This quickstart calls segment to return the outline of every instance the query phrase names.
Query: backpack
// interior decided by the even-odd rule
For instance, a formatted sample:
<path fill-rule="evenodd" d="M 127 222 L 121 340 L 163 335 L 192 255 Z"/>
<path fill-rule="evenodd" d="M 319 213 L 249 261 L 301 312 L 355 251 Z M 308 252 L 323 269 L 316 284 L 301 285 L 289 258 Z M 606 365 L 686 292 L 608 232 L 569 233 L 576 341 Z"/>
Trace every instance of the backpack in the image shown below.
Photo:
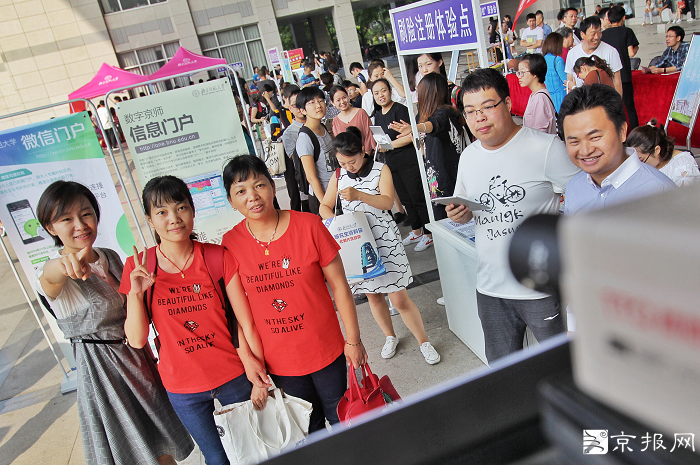
<path fill-rule="evenodd" d="M 220 245 L 208 243 L 201 243 L 203 247 L 204 262 L 221 303 L 225 311 L 228 329 L 229 329 L 234 348 L 239 349 L 237 321 L 226 292 L 226 285 L 224 279 L 224 247 Z M 147 250 L 147 268 L 149 273 L 155 273 L 157 270 L 157 260 L 156 247 L 152 247 Z M 151 309 L 153 295 L 151 287 L 144 294 L 144 307 L 155 334 L 158 334 L 153 324 Z M 160 341 L 156 335 L 155 343 L 157 351 L 160 351 Z"/>
<path fill-rule="evenodd" d="M 303 165 L 295 147 L 292 158 L 293 160 L 295 171 L 295 179 L 300 192 L 309 195 L 309 185 Z M 314 152 L 314 163 L 316 163 L 320 157 L 320 144 L 316 135 L 311 129 L 304 125 L 300 129 L 300 133 L 306 134 L 312 141 Z"/>

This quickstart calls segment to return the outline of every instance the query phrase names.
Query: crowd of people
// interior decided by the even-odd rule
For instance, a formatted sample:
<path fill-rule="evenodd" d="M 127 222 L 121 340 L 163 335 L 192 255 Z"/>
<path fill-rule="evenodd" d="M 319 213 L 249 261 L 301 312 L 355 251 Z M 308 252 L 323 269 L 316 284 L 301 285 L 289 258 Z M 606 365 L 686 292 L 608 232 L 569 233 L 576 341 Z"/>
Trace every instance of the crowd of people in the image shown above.
<path fill-rule="evenodd" d="M 521 126 L 513 119 L 509 85 L 503 74 L 490 68 L 473 71 L 459 84 L 448 81 L 441 53 L 428 53 L 406 58 L 409 88 L 405 89 L 381 60 L 350 64 L 348 69 L 357 82 L 343 80 L 331 58 L 306 60 L 301 85 L 283 84 L 281 94 L 264 67 L 256 71 L 255 85 L 259 92 L 249 108 L 252 123 L 271 122 L 270 138 L 283 144 L 286 161 L 285 179 L 291 210 L 277 206 L 275 181 L 262 160 L 251 153 L 234 156 L 223 169 L 223 180 L 229 203 L 246 218 L 224 235 L 221 245 L 199 243 L 194 229 L 195 205 L 186 183 L 171 175 L 148 180 L 142 191 L 143 208 L 158 245 L 135 253 L 123 265 L 115 251 L 95 247 L 101 211 L 91 190 L 75 182 L 57 181 L 44 190 L 36 212 L 43 228 L 52 235 L 59 250 L 36 270 L 35 286 L 74 346 L 78 373 L 78 405 L 86 463 L 174 463 L 190 454 L 196 441 L 208 464 L 229 464 L 213 418 L 216 398 L 224 405 L 250 399 L 256 408 L 264 408 L 271 383 L 313 404 L 309 433 L 340 423 L 335 409 L 347 387 L 347 367 L 360 368 L 369 358 L 362 341 L 354 296 L 366 295 L 372 315 L 385 337 L 380 357 L 394 358 L 399 342 L 385 295 L 415 338 L 426 364 L 440 363 L 442 357 L 427 338 L 420 310 L 406 291 L 413 279 L 405 248 L 424 251 L 434 243 L 428 225 L 430 207 L 435 220 L 474 221 L 478 271 L 476 297 L 489 363 L 521 349 L 526 326 L 540 342 L 565 331 L 565 314 L 554 297 L 522 287 L 509 272 L 508 247 L 512 235 L 522 221 L 538 213 L 558 214 L 564 193 L 564 215 L 580 213 L 686 186 L 700 178 L 693 154 L 675 149 L 674 142 L 654 120 L 639 126 L 634 105 L 630 63 L 640 44 L 625 23 L 626 9 L 618 5 L 605 10 L 607 29 L 597 15 L 581 19 L 577 9 L 563 10 L 560 29 L 544 27 L 541 12 L 528 16 L 519 44 L 528 52 L 517 61 L 518 82 L 532 91 Z M 364 212 L 386 267 L 385 275 L 348 285 L 338 246 L 322 222 L 342 212 Z M 670 27 L 662 63 L 650 72 L 681 70 L 687 51 L 680 26 Z M 427 206 L 420 170 L 423 161 L 431 199 L 456 195 L 482 204 L 485 209 L 473 211 L 461 204 Z M 391 139 L 391 145 L 376 143 L 369 126 L 379 126 Z M 391 210 L 404 211 L 408 234 L 402 237 L 396 215 Z M 157 335 L 158 364 L 147 341 L 152 328 Z M 408 122 L 416 104 L 417 135 Z M 512 32 L 506 15 L 500 34 Z M 288 316 L 283 324 L 274 323 L 283 309 Z"/>

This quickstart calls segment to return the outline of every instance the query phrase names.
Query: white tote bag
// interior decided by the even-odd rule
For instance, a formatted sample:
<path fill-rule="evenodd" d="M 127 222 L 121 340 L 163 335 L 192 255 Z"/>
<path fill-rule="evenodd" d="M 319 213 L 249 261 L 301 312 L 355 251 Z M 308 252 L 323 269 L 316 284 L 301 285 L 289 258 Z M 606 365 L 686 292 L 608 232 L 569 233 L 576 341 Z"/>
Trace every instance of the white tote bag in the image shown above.
<path fill-rule="evenodd" d="M 276 175 L 284 173 L 286 170 L 286 165 L 284 147 L 283 142 L 273 142 L 269 139 L 263 141 L 265 164 L 272 175 Z"/>
<path fill-rule="evenodd" d="M 386 270 L 381 257 L 377 250 L 377 246 L 364 212 L 347 212 L 324 221 L 325 225 L 341 248 L 340 253 L 348 283 L 352 284 L 374 278 L 386 274 Z"/>
<path fill-rule="evenodd" d="M 312 407 L 311 403 L 299 398 L 284 394 L 281 389 L 275 388 L 271 393 L 263 411 L 255 411 L 251 400 L 225 406 L 214 412 L 215 421 L 225 452 L 232 465 L 243 465 L 256 464 L 291 449 L 304 442 L 307 435 Z"/>

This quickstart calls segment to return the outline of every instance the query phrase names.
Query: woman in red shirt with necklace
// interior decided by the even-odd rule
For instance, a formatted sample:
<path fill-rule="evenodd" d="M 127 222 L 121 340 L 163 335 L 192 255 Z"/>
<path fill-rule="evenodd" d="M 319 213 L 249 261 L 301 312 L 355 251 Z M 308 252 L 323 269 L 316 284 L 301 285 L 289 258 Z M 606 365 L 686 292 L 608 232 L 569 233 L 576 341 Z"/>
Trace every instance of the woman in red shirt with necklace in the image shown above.
<path fill-rule="evenodd" d="M 119 291 L 127 295 L 127 316 L 124 327 L 130 346 L 140 348 L 147 344 L 151 319 L 156 329 L 160 346 L 158 368 L 173 408 L 201 450 L 208 465 L 228 465 L 229 461 L 223 448 L 214 420 L 214 397 L 226 405 L 251 399 L 257 408 L 263 408 L 267 395 L 267 384 L 262 347 L 234 261 L 225 259 L 226 251 L 220 246 L 206 244 L 208 250 L 222 254 L 225 289 L 233 308 L 238 325 L 238 348 L 234 345 L 229 329 L 224 306 L 217 290 L 215 280 L 210 273 L 211 263 L 205 263 L 205 245 L 193 240 L 195 208 L 187 185 L 173 175 L 151 179 L 143 189 L 142 197 L 148 223 L 155 230 L 158 246 L 139 256 L 134 246 L 134 257 L 128 257 Z M 153 256 L 157 261 L 149 269 L 148 262 Z M 144 292 L 149 303 L 147 309 L 144 303 Z"/>
<path fill-rule="evenodd" d="M 253 316 L 263 344 L 268 371 L 275 384 L 289 394 L 309 401 L 313 404 L 309 433 L 324 428 L 326 418 L 331 425 L 339 423 L 336 408 L 347 387 L 347 362 L 356 368 L 366 363 L 367 355 L 361 341 L 355 305 L 338 252 L 339 246 L 318 217 L 308 213 L 274 209 L 275 185 L 263 161 L 254 156 L 244 155 L 233 158 L 225 167 L 223 173 L 224 185 L 231 205 L 247 218 L 224 235 L 222 242 L 234 260 L 252 308 Z M 333 303 L 326 287 L 326 280 L 330 286 L 337 309 L 346 331 L 344 340 Z"/>

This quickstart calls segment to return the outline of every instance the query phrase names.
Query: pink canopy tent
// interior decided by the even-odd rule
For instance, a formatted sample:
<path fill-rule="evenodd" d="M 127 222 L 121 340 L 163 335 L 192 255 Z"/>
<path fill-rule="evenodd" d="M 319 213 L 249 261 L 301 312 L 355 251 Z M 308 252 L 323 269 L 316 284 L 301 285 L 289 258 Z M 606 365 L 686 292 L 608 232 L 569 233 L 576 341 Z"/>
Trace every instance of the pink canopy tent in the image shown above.
<path fill-rule="evenodd" d="M 104 62 L 94 77 L 86 84 L 70 94 L 69 99 L 83 98 L 88 99 L 105 95 L 110 91 L 117 88 L 131 86 L 147 81 L 149 77 L 133 73 L 111 65 Z M 71 112 L 84 111 L 86 105 L 82 102 L 76 102 L 70 105 Z"/>
<path fill-rule="evenodd" d="M 148 76 L 139 75 L 105 63 L 104 62 L 94 77 L 86 84 L 69 95 L 69 99 L 82 98 L 87 99 L 105 95 L 111 90 L 122 87 L 132 86 L 149 80 Z"/>
<path fill-rule="evenodd" d="M 156 72 L 147 77 L 151 80 L 160 79 L 177 74 L 188 73 L 195 73 L 205 68 L 217 65 L 226 65 L 226 59 L 213 58 L 193 53 L 181 46 L 172 58 Z"/>

